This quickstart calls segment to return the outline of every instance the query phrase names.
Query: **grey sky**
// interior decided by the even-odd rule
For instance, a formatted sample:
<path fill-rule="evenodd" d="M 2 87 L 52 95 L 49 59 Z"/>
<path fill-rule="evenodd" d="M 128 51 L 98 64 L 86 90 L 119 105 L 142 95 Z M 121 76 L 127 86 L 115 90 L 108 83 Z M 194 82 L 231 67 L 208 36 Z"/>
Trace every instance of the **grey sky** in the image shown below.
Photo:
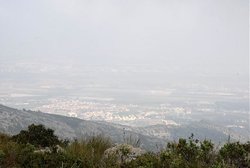
<path fill-rule="evenodd" d="M 248 0 L 39 0 L 0 0 L 0 61 L 12 60 L 13 62 L 17 62 L 21 60 L 65 60 L 65 62 L 81 62 L 84 64 L 152 64 L 152 66 L 161 65 L 174 65 L 183 69 L 192 67 L 196 70 L 202 71 L 240 73 L 247 73 L 249 65 L 249 4 Z"/>

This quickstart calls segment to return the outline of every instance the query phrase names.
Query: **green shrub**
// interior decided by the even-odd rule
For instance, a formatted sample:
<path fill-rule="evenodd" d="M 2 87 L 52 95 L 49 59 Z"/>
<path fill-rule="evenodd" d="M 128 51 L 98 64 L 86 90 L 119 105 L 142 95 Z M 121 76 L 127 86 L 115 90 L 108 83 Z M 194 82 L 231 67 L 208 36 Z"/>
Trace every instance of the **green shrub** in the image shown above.
<path fill-rule="evenodd" d="M 0 167 L 13 168 L 11 167 L 22 168 L 74 168 L 78 167 L 115 168 L 184 168 L 201 168 L 205 167 L 212 168 L 246 168 L 250 167 L 250 142 L 242 144 L 238 142 L 230 143 L 226 144 L 218 150 L 214 150 L 214 144 L 210 141 L 206 140 L 202 141 L 195 139 L 193 135 L 187 139 L 181 139 L 177 142 L 169 142 L 164 150 L 157 153 L 146 153 L 144 151 L 137 155 L 135 151 L 140 151 L 140 148 L 134 148 L 130 145 L 126 144 L 121 144 L 114 147 L 113 148 L 110 139 L 100 136 L 90 137 L 79 141 L 77 140 L 70 143 L 61 141 L 54 135 L 54 131 L 41 125 L 30 125 L 27 131 L 21 131 L 19 134 L 12 137 L 5 134 L 0 134 Z M 56 150 L 57 148 L 56 144 L 60 144 L 62 148 L 61 151 Z M 34 135 L 37 135 L 37 130 L 40 134 L 39 139 Z M 46 146 L 49 146 L 48 150 L 44 150 Z"/>
<path fill-rule="evenodd" d="M 104 152 L 107 148 L 111 147 L 112 144 L 110 140 L 101 136 L 95 136 L 97 137 L 93 137 L 83 140 L 80 141 L 76 140 L 69 145 L 66 149 L 66 152 L 70 155 L 77 160 L 81 161 L 83 166 L 88 167 L 97 167 L 101 165 L 102 165 Z"/>
<path fill-rule="evenodd" d="M 237 167 L 250 167 L 249 158 L 248 159 L 249 155 L 248 146 L 247 144 L 240 144 L 239 142 L 236 142 L 232 143 L 228 143 L 223 146 L 220 150 L 219 153 L 221 158 L 227 163 L 231 165 L 235 165 Z"/>
<path fill-rule="evenodd" d="M 43 125 L 37 125 L 31 124 L 33 125 L 28 126 L 28 130 L 23 130 L 18 134 L 12 137 L 14 141 L 18 142 L 19 143 L 25 144 L 29 143 L 37 147 L 50 147 L 59 144 L 60 142 L 57 136 L 55 135 L 54 134 L 54 130 L 50 129 L 51 128 L 46 129 Z"/>

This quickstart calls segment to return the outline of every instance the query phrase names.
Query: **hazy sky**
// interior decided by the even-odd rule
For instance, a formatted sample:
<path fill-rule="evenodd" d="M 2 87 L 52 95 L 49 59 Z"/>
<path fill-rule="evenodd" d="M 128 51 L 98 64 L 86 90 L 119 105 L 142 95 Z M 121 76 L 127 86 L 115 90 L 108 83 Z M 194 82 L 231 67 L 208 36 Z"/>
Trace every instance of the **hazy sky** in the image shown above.
<path fill-rule="evenodd" d="M 89 64 L 152 64 L 152 66 L 163 65 L 174 65 L 183 69 L 192 67 L 196 70 L 202 71 L 240 73 L 247 73 L 249 65 L 249 4 L 248 0 L 21 0 L 0 0 L 0 61 L 7 61 L 11 60 L 15 63 L 21 61 L 32 60 L 36 59 L 41 60 L 58 60 L 67 62 Z"/>

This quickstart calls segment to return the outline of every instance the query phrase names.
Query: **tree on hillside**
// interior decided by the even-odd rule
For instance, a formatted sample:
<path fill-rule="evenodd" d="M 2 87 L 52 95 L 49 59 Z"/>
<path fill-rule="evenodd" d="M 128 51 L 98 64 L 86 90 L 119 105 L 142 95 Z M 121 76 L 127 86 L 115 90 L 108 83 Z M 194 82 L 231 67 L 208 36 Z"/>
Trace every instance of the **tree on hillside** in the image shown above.
<path fill-rule="evenodd" d="M 41 125 L 30 124 L 32 125 L 28 126 L 28 130 L 24 130 L 20 131 L 20 133 L 14 136 L 13 135 L 13 140 L 19 143 L 25 144 L 29 143 L 37 147 L 49 147 L 54 146 L 60 142 L 57 136 L 55 135 L 54 134 L 54 130 L 53 130 L 49 128 L 46 129 L 45 126 Z"/>

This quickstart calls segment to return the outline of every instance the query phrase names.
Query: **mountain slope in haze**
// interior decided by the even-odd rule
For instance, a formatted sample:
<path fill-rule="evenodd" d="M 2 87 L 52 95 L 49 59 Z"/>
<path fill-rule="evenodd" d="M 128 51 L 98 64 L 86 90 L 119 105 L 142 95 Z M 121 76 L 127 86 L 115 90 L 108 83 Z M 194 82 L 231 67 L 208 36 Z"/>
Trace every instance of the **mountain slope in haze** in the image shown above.
<path fill-rule="evenodd" d="M 46 126 L 55 130 L 55 134 L 61 138 L 66 139 L 83 138 L 87 136 L 98 135 L 102 135 L 110 138 L 115 142 L 120 143 L 124 143 L 128 141 L 131 143 L 135 143 L 139 139 L 141 143 L 141 147 L 148 150 L 156 150 L 160 149 L 165 146 L 166 142 L 176 140 L 179 138 L 187 138 L 193 133 L 196 138 L 202 140 L 206 139 L 210 139 L 214 142 L 219 144 L 227 142 L 229 133 L 224 129 L 210 122 L 206 121 L 195 122 L 188 124 L 179 126 L 157 125 L 142 127 L 134 127 L 121 125 L 112 123 L 108 123 L 104 121 L 90 121 L 58 115 L 32 111 L 28 110 L 19 110 L 1 105 L 0 106 L 0 132 L 1 132 L 13 135 L 19 133 L 19 131 L 27 128 L 31 123 L 38 124 L 42 124 Z M 231 131 L 230 134 L 232 140 L 239 140 L 238 136 L 237 134 Z M 242 137 L 240 140 L 244 140 L 243 142 L 248 140 L 247 136 L 246 138 Z"/>
<path fill-rule="evenodd" d="M 119 125 L 111 124 L 119 128 L 123 127 L 127 130 L 130 130 L 139 134 L 141 134 L 152 137 L 156 137 L 162 139 L 169 142 L 178 140 L 180 138 L 189 138 L 193 133 L 195 138 L 202 140 L 208 139 L 213 141 L 214 143 L 219 144 L 223 144 L 228 141 L 229 135 L 230 135 L 231 140 L 235 141 L 240 140 L 246 143 L 247 139 L 246 137 L 241 137 L 241 139 L 238 138 L 239 135 L 231 131 L 230 133 L 226 132 L 226 130 L 208 121 L 196 121 L 188 124 L 177 126 L 159 124 L 157 125 L 153 125 L 142 127 L 134 127 Z"/>
<path fill-rule="evenodd" d="M 152 137 L 121 128 L 123 126 L 116 127 L 111 124 L 100 122 L 89 121 L 57 115 L 49 114 L 40 112 L 36 112 L 28 110 L 19 110 L 1 105 L 0 106 L 0 132 L 1 132 L 13 135 L 19 133 L 22 129 L 27 129 L 28 125 L 33 124 L 31 123 L 38 124 L 42 124 L 46 126 L 55 130 L 55 134 L 62 138 L 72 139 L 77 138 L 82 138 L 87 136 L 96 135 L 103 135 L 110 138 L 115 142 L 124 143 L 125 139 L 132 137 L 131 140 L 132 142 L 140 139 L 141 147 L 150 150 L 155 150 L 159 147 L 163 147 L 165 141 L 159 138 Z"/>

